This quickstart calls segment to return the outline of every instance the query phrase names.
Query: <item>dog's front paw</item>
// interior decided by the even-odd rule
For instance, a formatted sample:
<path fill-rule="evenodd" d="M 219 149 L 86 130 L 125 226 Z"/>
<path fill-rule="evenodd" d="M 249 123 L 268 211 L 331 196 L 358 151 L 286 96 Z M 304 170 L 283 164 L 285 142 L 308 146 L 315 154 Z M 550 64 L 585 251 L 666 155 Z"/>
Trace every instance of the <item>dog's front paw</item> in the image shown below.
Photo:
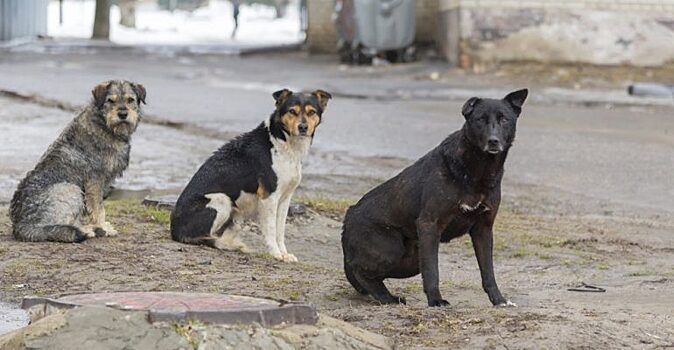
<path fill-rule="evenodd" d="M 509 300 L 506 300 L 506 301 L 497 305 L 497 306 L 502 307 L 517 307 L 517 304 L 516 304 Z"/>
<path fill-rule="evenodd" d="M 240 243 L 236 248 L 239 252 L 246 254 L 252 253 L 252 251 L 245 243 L 241 242 Z"/>
<path fill-rule="evenodd" d="M 406 298 L 404 297 L 394 295 L 392 296 L 393 300 L 392 304 L 401 304 L 406 305 Z"/>
<path fill-rule="evenodd" d="M 97 237 L 96 229 L 93 227 L 90 226 L 80 227 L 82 233 L 85 238 L 84 239 Z"/>
<path fill-rule="evenodd" d="M 434 300 L 430 300 L 428 301 L 428 305 L 431 307 L 438 307 L 447 306 L 451 304 L 446 300 L 442 299 L 436 299 Z"/>
<path fill-rule="evenodd" d="M 282 254 L 280 258 L 283 262 L 298 262 L 298 261 L 297 257 L 292 254 L 286 253 L 288 254 Z"/>
<path fill-rule="evenodd" d="M 431 307 L 440 306 L 448 306 L 450 302 L 444 299 L 436 299 L 434 300 L 429 300 L 428 302 L 428 306 L 433 306 Z"/>
<path fill-rule="evenodd" d="M 118 233 L 118 231 L 107 221 L 103 223 L 100 228 L 104 231 L 104 236 L 116 236 Z"/>

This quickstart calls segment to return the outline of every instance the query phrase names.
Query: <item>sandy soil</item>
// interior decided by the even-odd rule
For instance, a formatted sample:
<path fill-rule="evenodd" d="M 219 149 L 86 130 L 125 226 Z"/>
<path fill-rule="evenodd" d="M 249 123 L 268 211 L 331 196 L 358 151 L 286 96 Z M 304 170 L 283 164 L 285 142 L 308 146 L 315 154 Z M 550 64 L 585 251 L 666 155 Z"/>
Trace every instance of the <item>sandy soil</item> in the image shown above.
<path fill-rule="evenodd" d="M 674 249 L 669 238 L 674 226 L 650 220 L 631 219 L 612 215 L 579 217 L 538 214 L 516 204 L 505 205 L 497 221 L 495 253 L 497 279 L 505 295 L 519 305 L 515 308 L 494 308 L 480 287 L 480 279 L 470 241 L 465 237 L 441 247 L 441 291 L 452 306 L 441 308 L 427 308 L 420 278 L 388 281 L 393 293 L 407 297 L 407 306 L 383 306 L 356 293 L 344 278 L 341 268 L 340 220 L 347 202 L 303 198 L 310 207 L 306 214 L 291 216 L 287 238 L 290 250 L 300 258 L 301 263 L 287 264 L 277 262 L 264 253 L 262 240 L 255 225 L 246 226 L 244 238 L 257 253 L 249 254 L 219 251 L 205 247 L 184 245 L 171 241 L 168 234 L 168 211 L 141 206 L 137 200 L 125 199 L 106 202 L 109 218 L 121 233 L 118 237 L 93 239 L 81 244 L 17 243 L 11 237 L 6 207 L 0 208 L 0 299 L 14 301 L 31 294 L 46 295 L 95 291 L 164 290 L 221 292 L 314 303 L 322 313 L 394 339 L 399 348 L 447 347 L 472 348 L 606 348 L 627 347 L 650 348 L 674 346 Z M 606 288 L 605 293 L 587 293 L 567 291 L 582 283 Z"/>

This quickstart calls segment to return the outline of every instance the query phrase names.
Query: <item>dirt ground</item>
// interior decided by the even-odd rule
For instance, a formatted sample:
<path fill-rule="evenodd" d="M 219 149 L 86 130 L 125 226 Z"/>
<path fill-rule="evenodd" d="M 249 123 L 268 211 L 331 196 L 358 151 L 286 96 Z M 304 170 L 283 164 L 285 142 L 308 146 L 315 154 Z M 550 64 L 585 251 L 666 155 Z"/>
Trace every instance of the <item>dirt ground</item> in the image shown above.
<path fill-rule="evenodd" d="M 408 305 L 382 306 L 354 291 L 343 276 L 341 267 L 340 220 L 349 200 L 334 201 L 318 198 L 298 198 L 310 207 L 305 214 L 290 216 L 287 238 L 290 250 L 299 257 L 300 263 L 290 264 L 277 262 L 264 253 L 262 239 L 255 225 L 244 226 L 244 238 L 257 253 L 244 254 L 176 243 L 170 240 L 168 232 L 169 211 L 142 206 L 135 198 L 106 201 L 109 218 L 121 233 L 117 237 L 92 239 L 82 244 L 16 243 L 11 236 L 6 207 L 0 208 L 0 299 L 14 301 L 31 294 L 55 296 L 67 293 L 106 291 L 200 291 L 246 295 L 312 303 L 324 314 L 391 338 L 399 349 L 436 347 L 481 348 L 657 348 L 674 346 L 674 248 L 666 244 L 674 226 L 654 220 L 631 219 L 612 215 L 556 216 L 532 212 L 528 203 L 506 203 L 497 220 L 495 250 L 496 274 L 502 293 L 519 305 L 514 308 L 493 308 L 481 288 L 479 274 L 469 239 L 465 237 L 441 246 L 441 291 L 452 306 L 441 308 L 427 308 L 420 278 L 387 281 L 393 293 L 407 297 Z M 583 283 L 606 288 L 604 294 L 567 291 Z"/>

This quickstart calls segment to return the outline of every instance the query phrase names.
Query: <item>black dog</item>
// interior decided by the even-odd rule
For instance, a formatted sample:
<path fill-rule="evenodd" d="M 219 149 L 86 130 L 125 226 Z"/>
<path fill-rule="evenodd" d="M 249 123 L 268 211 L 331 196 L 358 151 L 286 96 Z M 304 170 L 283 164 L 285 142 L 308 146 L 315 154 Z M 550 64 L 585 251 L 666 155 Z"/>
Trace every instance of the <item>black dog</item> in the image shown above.
<path fill-rule="evenodd" d="M 439 243 L 470 233 L 482 278 L 482 285 L 493 305 L 514 305 L 503 297 L 495 281 L 492 258 L 493 235 L 492 228 L 500 204 L 503 164 L 515 137 L 516 123 L 528 91 L 524 89 L 508 94 L 503 100 L 471 98 L 464 104 L 462 111 L 466 121 L 461 130 L 453 133 L 438 146 L 398 175 L 370 191 L 355 205 L 348 210 L 345 218 L 342 237 L 346 277 L 358 292 L 371 295 L 381 303 L 405 303 L 405 299 L 391 295 L 383 282 L 385 278 L 409 278 L 421 272 L 429 306 L 449 305 L 440 295 L 438 272 L 438 253 Z"/>

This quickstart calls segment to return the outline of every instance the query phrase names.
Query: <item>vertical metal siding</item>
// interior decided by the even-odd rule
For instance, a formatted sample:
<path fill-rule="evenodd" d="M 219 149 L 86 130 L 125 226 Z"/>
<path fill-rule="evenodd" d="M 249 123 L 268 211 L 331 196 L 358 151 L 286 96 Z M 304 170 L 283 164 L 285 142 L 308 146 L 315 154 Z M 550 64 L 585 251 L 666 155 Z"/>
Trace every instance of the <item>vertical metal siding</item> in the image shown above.
<path fill-rule="evenodd" d="M 22 38 L 33 38 L 39 35 L 47 35 L 47 9 L 49 0 L 0 0 L 0 41 L 4 41 Z"/>

